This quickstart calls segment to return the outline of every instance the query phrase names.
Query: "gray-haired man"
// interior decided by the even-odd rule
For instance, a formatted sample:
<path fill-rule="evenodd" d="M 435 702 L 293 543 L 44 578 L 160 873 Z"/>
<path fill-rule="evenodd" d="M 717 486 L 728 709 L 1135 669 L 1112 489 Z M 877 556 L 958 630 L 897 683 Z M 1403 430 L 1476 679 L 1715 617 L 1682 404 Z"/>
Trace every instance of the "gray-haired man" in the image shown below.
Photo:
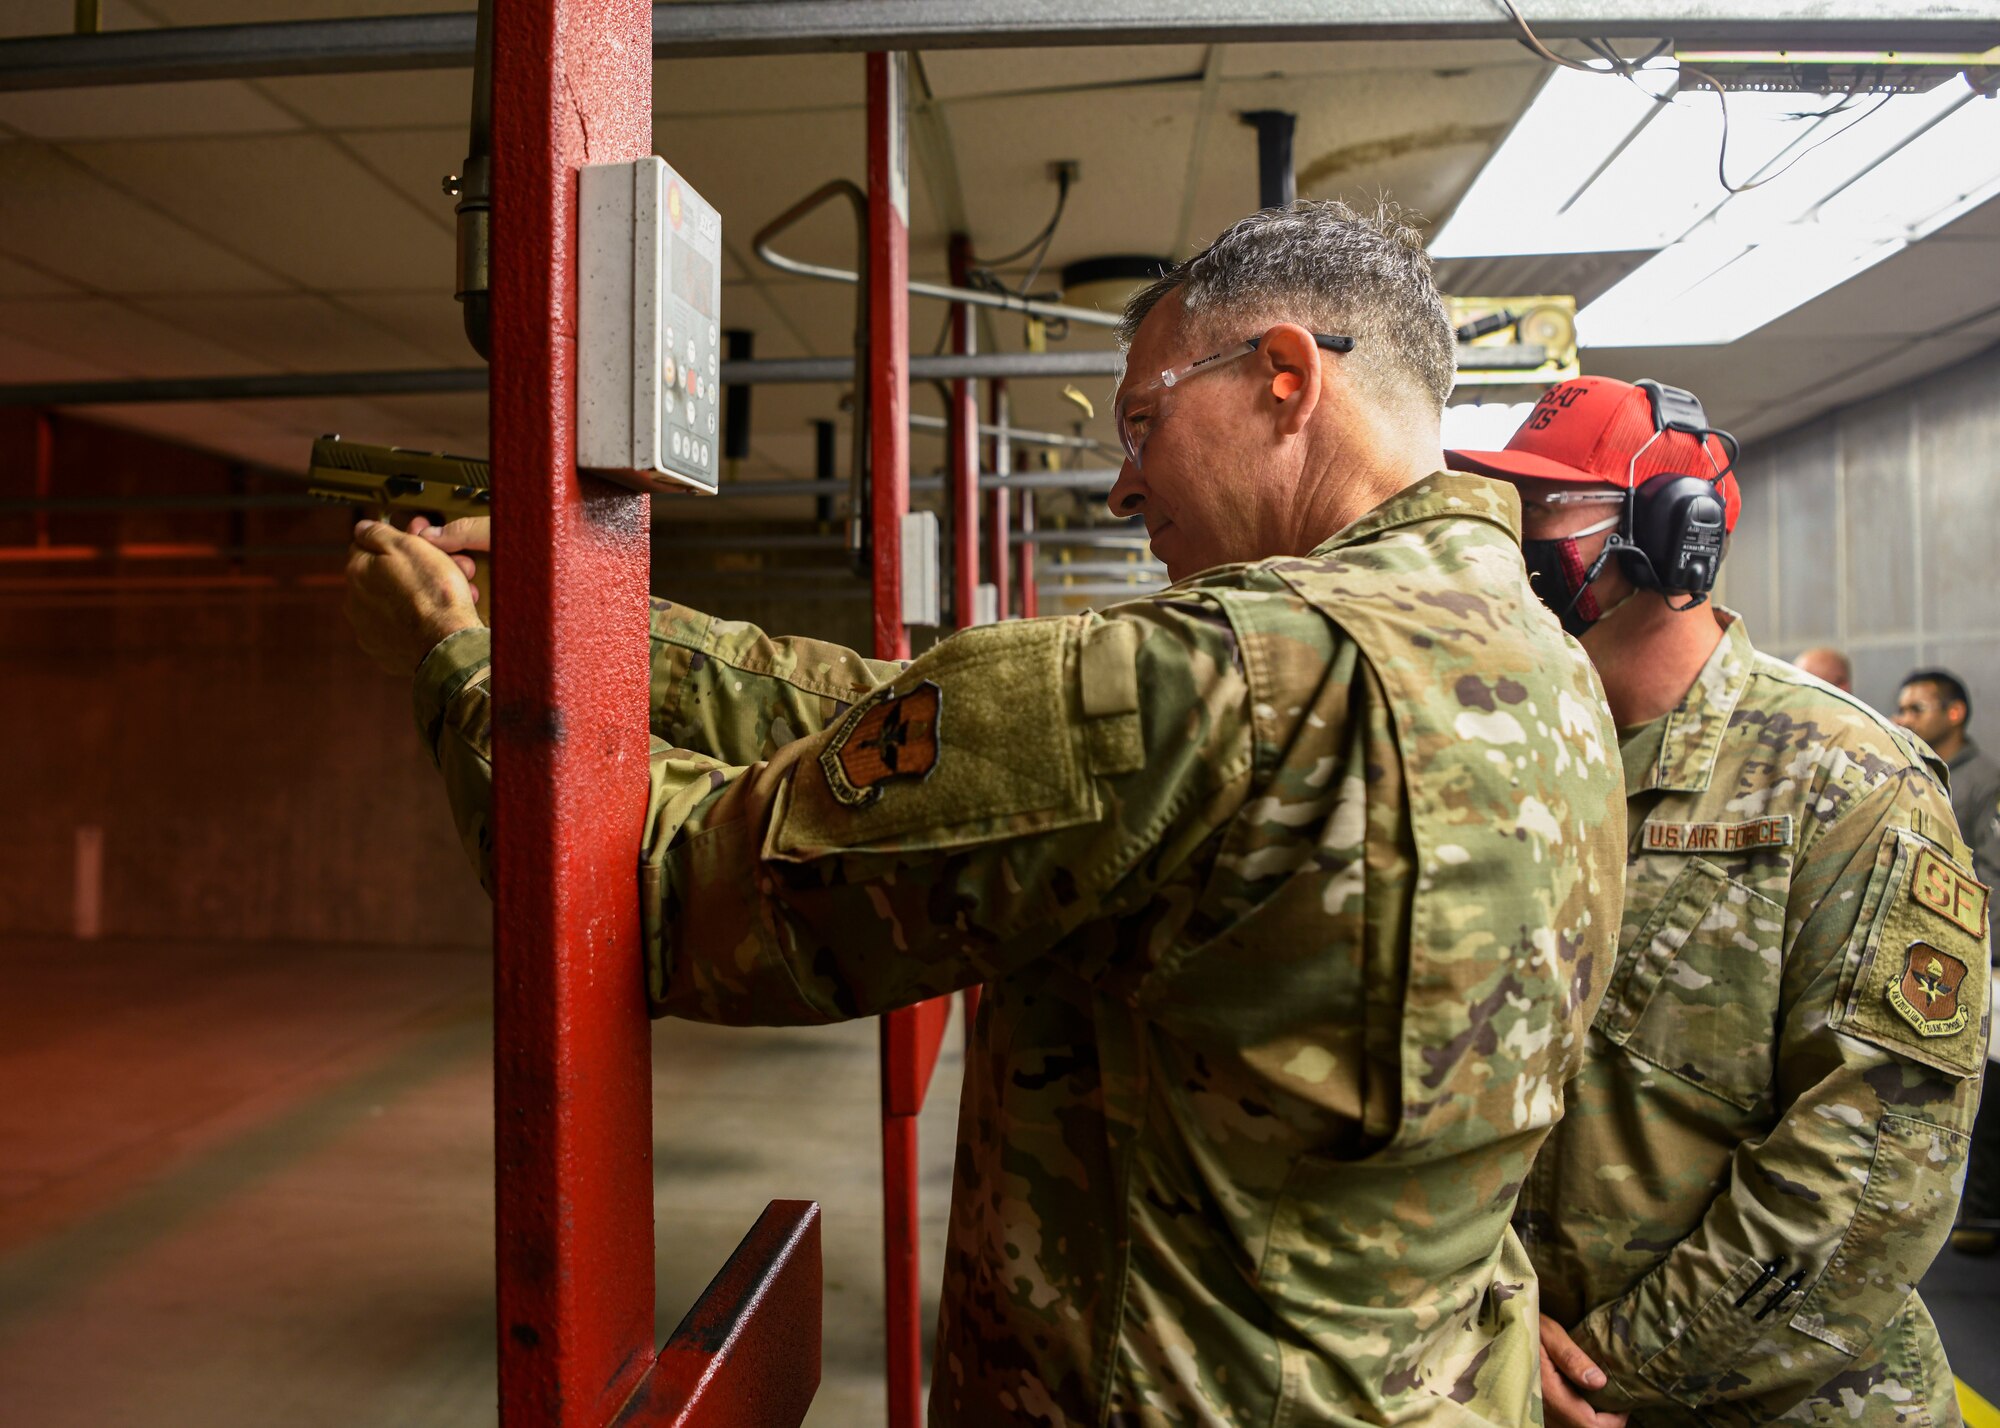
<path fill-rule="evenodd" d="M 1135 302 L 1117 412 L 1127 455 L 1113 508 L 1142 514 L 1178 586 L 1098 615 L 987 626 L 955 635 L 904 669 L 660 603 L 652 623 L 656 746 L 641 885 L 650 994 L 660 1013 L 731 1022 L 815 1022 L 871 1014 L 975 983 L 987 984 L 967 1071 L 932 1401 L 934 1424 L 1525 1423 L 1539 1419 L 1535 1287 L 1508 1221 L 1529 1162 L 1553 1121 L 1606 974 L 1619 905 L 1624 803 L 1613 728 L 1590 666 L 1528 590 L 1511 487 L 1440 471 L 1439 412 L 1451 381 L 1452 335 L 1416 235 L 1389 217 L 1308 204 L 1245 219 Z M 463 602 L 444 620 L 412 615 L 406 586 L 438 581 L 483 533 L 461 530 L 433 543 L 372 526 L 357 534 L 353 608 L 365 645 L 416 677 L 418 713 L 481 871 L 488 806 L 486 639 Z"/>

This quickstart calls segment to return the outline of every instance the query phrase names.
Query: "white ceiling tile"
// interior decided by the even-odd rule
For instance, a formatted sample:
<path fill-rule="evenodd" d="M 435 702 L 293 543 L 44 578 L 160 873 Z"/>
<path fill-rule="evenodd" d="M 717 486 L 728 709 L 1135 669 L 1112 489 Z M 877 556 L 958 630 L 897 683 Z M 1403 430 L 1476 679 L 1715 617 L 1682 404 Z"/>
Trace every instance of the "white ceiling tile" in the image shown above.
<path fill-rule="evenodd" d="M 1934 331 L 1993 303 L 2000 292 L 2000 236 L 1991 239 L 1919 243 L 1818 297 L 1743 340 L 1752 341 L 1814 337 L 1844 340 L 1877 336 L 1913 336 Z"/>
<path fill-rule="evenodd" d="M 121 375 L 120 371 L 61 352 L 54 351 L 38 342 L 28 341 L 0 332 L 0 383 L 16 384 L 109 379 Z"/>
<path fill-rule="evenodd" d="M 275 78 L 258 81 L 258 87 L 276 101 L 305 116 L 312 123 L 324 129 L 458 127 L 462 152 L 469 115 L 472 73 L 469 69 L 455 69 Z"/>
<path fill-rule="evenodd" d="M 865 172 L 865 119 L 861 109 L 820 113 L 809 124 L 781 115 L 655 119 L 654 148 L 721 214 L 725 239 L 747 252 L 750 237 L 772 218 L 833 177 L 861 180 Z M 837 200 L 800 225 L 779 244 L 781 251 L 810 260 L 851 268 L 855 250 L 854 223 L 847 205 Z"/>
<path fill-rule="evenodd" d="M 337 135 L 337 141 L 351 150 L 366 165 L 405 196 L 439 228 L 449 230 L 455 225 L 454 199 L 444 193 L 441 180 L 461 169 L 467 139 L 463 128 L 436 128 L 348 132 Z"/>
<path fill-rule="evenodd" d="M 204 82 L 35 91 L 0 95 L 0 122 L 28 136 L 49 140 L 85 140 L 282 131 L 300 127 L 297 121 L 262 97 L 247 82 Z"/>
<path fill-rule="evenodd" d="M 0 298 L 54 296 L 73 293 L 77 290 L 71 285 L 53 276 L 10 258 L 0 256 Z"/>
<path fill-rule="evenodd" d="M 151 298 L 137 304 L 150 315 L 185 332 L 251 356 L 281 371 L 338 371 L 420 367 L 432 365 L 430 354 L 318 294 L 274 294 L 232 297 Z"/>
<path fill-rule="evenodd" d="M 1359 72 L 1426 71 L 1434 73 L 1493 67 L 1514 68 L 1539 75 L 1543 64 L 1510 39 L 1413 43 L 1406 41 L 1238 44 L 1223 47 L 1222 73 L 1231 77 L 1335 75 Z"/>
<path fill-rule="evenodd" d="M 147 0 L 148 7 L 158 12 L 169 24 L 189 26 L 283 20 L 354 18 L 424 12 L 463 12 L 469 8 L 464 0 L 275 0 L 172 0 Z"/>
<path fill-rule="evenodd" d="M 1769 436 L 1842 406 L 1847 405 L 1969 358 L 1991 346 L 1994 337 L 1990 334 L 1960 334 L 1900 345 L 1876 355 L 1846 360 L 1830 380 L 1774 383 L 1765 388 L 1766 404 L 1742 422 L 1742 435 L 1747 441 Z"/>
<path fill-rule="evenodd" d="M 127 195 L 118 192 L 60 154 L 38 143 L 0 144 L 0 248 L 83 286 L 113 292 L 180 292 L 266 290 L 285 286 L 282 279 L 257 267 Z"/>
<path fill-rule="evenodd" d="M 427 293 L 358 294 L 344 293 L 333 295 L 336 302 L 424 353 L 429 362 L 450 366 L 475 366 L 479 360 L 464 334 L 462 308 L 449 294 L 450 281 L 443 281 Z"/>
<path fill-rule="evenodd" d="M 850 107 L 860 109 L 866 104 L 864 56 L 856 54 L 823 54 L 670 60 L 655 58 L 652 107 L 658 117 L 709 117 L 720 114 Z"/>
<path fill-rule="evenodd" d="M 420 288 L 451 272 L 451 235 L 324 137 L 303 135 L 72 146 L 71 152 L 115 181 L 143 195 L 190 226 L 229 242 L 308 287 L 366 289 Z"/>
<path fill-rule="evenodd" d="M 923 54 L 922 63 L 934 94 L 941 99 L 1068 90 L 1095 92 L 1120 85 L 1147 84 L 1174 77 L 1200 78 L 1207 48 L 1200 45 L 1169 45 L 1043 49 L 935 51 Z"/>
<path fill-rule="evenodd" d="M 270 370 L 271 364 L 233 347 L 203 338 L 110 299 L 92 298 L 12 299 L 0 302 L 0 331 L 127 376 L 162 377 L 223 375 Z"/>
<path fill-rule="evenodd" d="M 1355 72 L 1336 77 L 1232 80 L 1222 84 L 1210 123 L 1189 239 L 1197 247 L 1258 204 L 1257 134 L 1236 117 L 1247 110 L 1279 109 L 1299 116 L 1293 145 L 1300 198 L 1341 199 L 1363 206 L 1385 197 L 1432 221 L 1468 186 L 1528 98 L 1535 74 L 1518 66 L 1475 69 L 1443 78 L 1429 72 Z"/>
<path fill-rule="evenodd" d="M 1164 253 L 1174 239 L 1199 95 L 1192 86 L 1121 90 L 1092 95 L 1058 111 L 1035 99 L 969 99 L 949 105 L 950 122 L 974 248 L 1006 252 L 1032 237 L 1051 211 L 1056 191 L 1047 174 L 1051 160 L 1077 159 L 1082 168 L 1050 252 L 1050 270 L 1076 258 L 1107 253 Z"/>

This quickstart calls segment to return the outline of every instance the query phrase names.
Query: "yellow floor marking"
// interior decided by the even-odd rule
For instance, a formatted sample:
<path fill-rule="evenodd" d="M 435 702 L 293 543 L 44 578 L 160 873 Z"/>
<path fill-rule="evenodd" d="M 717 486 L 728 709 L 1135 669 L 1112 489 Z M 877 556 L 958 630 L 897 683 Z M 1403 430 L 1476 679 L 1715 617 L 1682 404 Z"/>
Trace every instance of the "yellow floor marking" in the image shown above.
<path fill-rule="evenodd" d="M 1958 1395 L 1962 1415 L 1968 1428 L 2000 1428 L 2000 1410 L 1961 1380 L 1957 1380 Z"/>

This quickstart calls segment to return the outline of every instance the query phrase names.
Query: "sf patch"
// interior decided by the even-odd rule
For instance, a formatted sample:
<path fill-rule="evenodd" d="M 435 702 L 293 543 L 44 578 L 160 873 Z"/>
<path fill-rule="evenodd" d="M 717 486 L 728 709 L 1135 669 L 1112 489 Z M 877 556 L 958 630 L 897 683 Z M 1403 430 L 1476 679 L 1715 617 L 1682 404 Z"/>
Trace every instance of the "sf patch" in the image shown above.
<path fill-rule="evenodd" d="M 1913 941 L 1906 949 L 1901 979 L 1890 983 L 1887 994 L 1890 1005 L 1924 1037 L 1954 1036 L 1968 1025 L 1969 1008 L 1960 1002 L 1959 991 L 1969 971 L 1965 962 L 1923 941 Z"/>
<path fill-rule="evenodd" d="M 870 704 L 839 733 L 821 754 L 821 765 L 835 799 L 849 806 L 862 806 L 879 797 L 883 785 L 900 779 L 923 780 L 936 767 L 939 757 L 942 690 L 936 682 L 924 680 L 905 692 L 889 694 Z"/>
<path fill-rule="evenodd" d="M 1910 894 L 1915 901 L 1976 937 L 1984 938 L 1987 932 L 1987 888 L 1959 872 L 1933 849 L 1925 848 L 1918 853 L 1910 883 Z"/>

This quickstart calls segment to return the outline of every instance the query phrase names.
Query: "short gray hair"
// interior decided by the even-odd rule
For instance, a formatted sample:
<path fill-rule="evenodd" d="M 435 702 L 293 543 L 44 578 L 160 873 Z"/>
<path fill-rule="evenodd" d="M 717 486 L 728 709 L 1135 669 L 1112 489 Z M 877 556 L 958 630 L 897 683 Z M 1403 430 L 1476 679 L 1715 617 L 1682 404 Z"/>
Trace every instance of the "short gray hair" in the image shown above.
<path fill-rule="evenodd" d="M 1294 321 L 1314 331 L 1354 336 L 1357 348 L 1348 360 L 1358 366 L 1364 383 L 1383 395 L 1421 393 L 1441 412 L 1456 382 L 1456 339 L 1419 233 L 1396 205 L 1384 203 L 1368 214 L 1337 201 L 1301 201 L 1285 209 L 1263 209 L 1236 222 L 1199 253 L 1172 268 L 1128 301 L 1118 333 L 1128 347 L 1148 313 L 1169 294 L 1179 290 L 1184 312 L 1219 341 L 1239 335 L 1221 330 L 1226 320 L 1246 335 L 1277 322 Z"/>

